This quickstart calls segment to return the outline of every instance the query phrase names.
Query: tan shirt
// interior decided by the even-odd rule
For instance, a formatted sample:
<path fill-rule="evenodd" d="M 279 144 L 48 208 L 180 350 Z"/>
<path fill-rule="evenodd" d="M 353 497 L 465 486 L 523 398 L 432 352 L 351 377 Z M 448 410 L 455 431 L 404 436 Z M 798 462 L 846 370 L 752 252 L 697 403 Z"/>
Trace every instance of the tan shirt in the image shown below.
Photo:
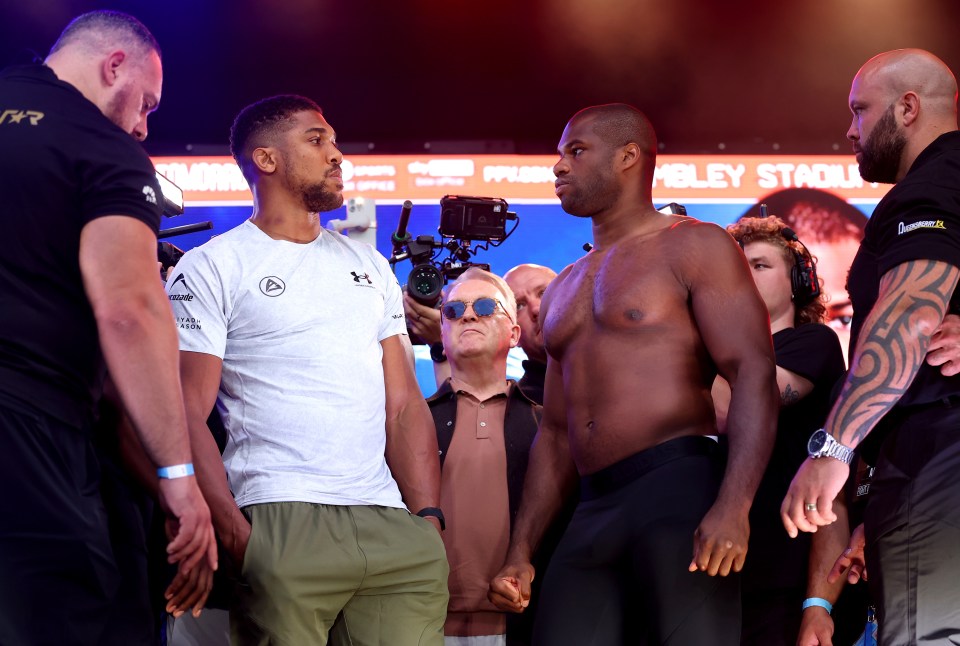
<path fill-rule="evenodd" d="M 450 568 L 449 581 L 450 599 L 444 633 L 453 636 L 497 635 L 506 633 L 505 615 L 497 610 L 487 599 L 488 584 L 502 566 L 507 552 L 510 528 L 504 422 L 510 384 L 505 381 L 503 393 L 481 402 L 472 395 L 462 390 L 457 393 L 457 413 L 455 429 L 441 475 L 441 504 L 446 518 L 446 529 L 443 536 Z"/>

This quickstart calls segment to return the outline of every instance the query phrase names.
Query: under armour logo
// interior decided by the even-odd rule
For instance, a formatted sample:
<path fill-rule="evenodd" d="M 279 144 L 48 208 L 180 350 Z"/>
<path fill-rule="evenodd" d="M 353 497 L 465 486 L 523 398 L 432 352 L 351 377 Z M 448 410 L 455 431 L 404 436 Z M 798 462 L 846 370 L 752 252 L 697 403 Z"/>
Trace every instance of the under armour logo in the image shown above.
<path fill-rule="evenodd" d="M 259 284 L 260 291 L 265 295 L 271 297 L 275 297 L 281 295 L 285 290 L 285 284 L 281 279 L 275 276 L 269 276 L 262 279 Z"/>
<path fill-rule="evenodd" d="M 369 277 L 368 273 L 358 274 L 355 272 L 350 272 L 353 277 L 356 283 L 360 283 L 361 278 L 362 279 L 367 281 L 367 284 L 373 284 Z"/>

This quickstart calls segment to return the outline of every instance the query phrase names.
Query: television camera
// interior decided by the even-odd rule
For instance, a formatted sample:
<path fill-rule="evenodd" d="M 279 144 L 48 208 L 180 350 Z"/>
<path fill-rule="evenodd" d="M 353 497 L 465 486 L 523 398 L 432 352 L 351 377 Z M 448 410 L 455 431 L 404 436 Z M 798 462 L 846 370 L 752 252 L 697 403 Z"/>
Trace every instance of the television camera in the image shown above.
<path fill-rule="evenodd" d="M 516 213 L 510 212 L 506 201 L 499 198 L 456 196 L 442 197 L 439 229 L 440 241 L 430 235 L 420 235 L 414 238 L 406 231 L 413 203 L 408 200 L 403 203 L 396 233 L 392 234 L 393 253 L 389 261 L 392 265 L 409 259 L 413 266 L 407 281 L 407 292 L 418 302 L 432 308 L 439 302 L 443 287 L 472 266 L 489 270 L 489 265 L 470 261 L 478 251 L 501 245 L 513 232 L 520 223 Z M 515 225 L 507 232 L 506 221 L 513 221 Z"/>

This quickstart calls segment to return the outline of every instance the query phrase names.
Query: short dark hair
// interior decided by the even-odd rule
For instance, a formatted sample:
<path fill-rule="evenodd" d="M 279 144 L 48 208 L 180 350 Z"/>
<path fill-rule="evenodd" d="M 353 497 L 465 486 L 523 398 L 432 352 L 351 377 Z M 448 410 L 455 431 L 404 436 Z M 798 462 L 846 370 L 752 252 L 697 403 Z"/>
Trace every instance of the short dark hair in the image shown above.
<path fill-rule="evenodd" d="M 648 118 L 638 109 L 628 104 L 622 103 L 613 103 L 584 108 L 574 115 L 571 121 L 586 117 L 594 118 L 593 131 L 606 143 L 614 147 L 619 147 L 632 143 L 636 143 L 646 152 L 655 154 L 657 146 L 657 140 L 655 132 Z"/>
<path fill-rule="evenodd" d="M 254 178 L 249 156 L 252 149 L 265 144 L 265 140 L 283 128 L 286 122 L 295 114 L 305 111 L 313 111 L 323 114 L 320 106 L 311 99 L 297 95 L 277 95 L 260 100 L 243 108 L 233 122 L 230 132 L 230 151 L 249 184 Z"/>
<path fill-rule="evenodd" d="M 755 242 L 767 243 L 779 248 L 790 272 L 796 263 L 796 255 L 809 256 L 815 267 L 816 261 L 800 243 L 786 238 L 782 232 L 789 227 L 781 219 L 775 216 L 761 218 L 743 217 L 735 223 L 728 226 L 727 230 L 742 247 Z M 818 297 L 795 309 L 794 325 L 799 326 L 808 323 L 823 323 L 826 317 L 825 295 L 821 293 Z"/>
<path fill-rule="evenodd" d="M 112 36 L 120 42 L 126 42 L 143 48 L 147 51 L 155 51 L 162 59 L 160 47 L 155 38 L 143 23 L 133 16 L 123 12 L 111 10 L 96 10 L 81 15 L 72 20 L 65 28 L 50 50 L 49 55 L 54 54 L 65 46 L 73 43 L 86 35 Z"/>

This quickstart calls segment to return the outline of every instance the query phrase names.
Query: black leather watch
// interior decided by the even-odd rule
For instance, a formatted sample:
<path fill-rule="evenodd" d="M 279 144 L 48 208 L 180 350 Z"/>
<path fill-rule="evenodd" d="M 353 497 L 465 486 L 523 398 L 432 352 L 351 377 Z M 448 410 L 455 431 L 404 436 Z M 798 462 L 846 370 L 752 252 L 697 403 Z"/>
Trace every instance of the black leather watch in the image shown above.
<path fill-rule="evenodd" d="M 428 517 L 428 516 L 437 518 L 439 522 L 441 531 L 445 530 L 445 518 L 441 509 L 434 507 L 426 507 L 417 512 L 416 515 L 422 518 Z"/>
<path fill-rule="evenodd" d="M 854 457 L 854 451 L 837 441 L 823 429 L 819 429 L 813 433 L 808 442 L 808 453 L 809 457 L 815 459 L 825 457 L 831 457 L 847 464 L 851 464 Z"/>
<path fill-rule="evenodd" d="M 442 342 L 437 342 L 430 345 L 430 355 L 433 362 L 438 363 L 442 363 L 447 361 Z"/>

